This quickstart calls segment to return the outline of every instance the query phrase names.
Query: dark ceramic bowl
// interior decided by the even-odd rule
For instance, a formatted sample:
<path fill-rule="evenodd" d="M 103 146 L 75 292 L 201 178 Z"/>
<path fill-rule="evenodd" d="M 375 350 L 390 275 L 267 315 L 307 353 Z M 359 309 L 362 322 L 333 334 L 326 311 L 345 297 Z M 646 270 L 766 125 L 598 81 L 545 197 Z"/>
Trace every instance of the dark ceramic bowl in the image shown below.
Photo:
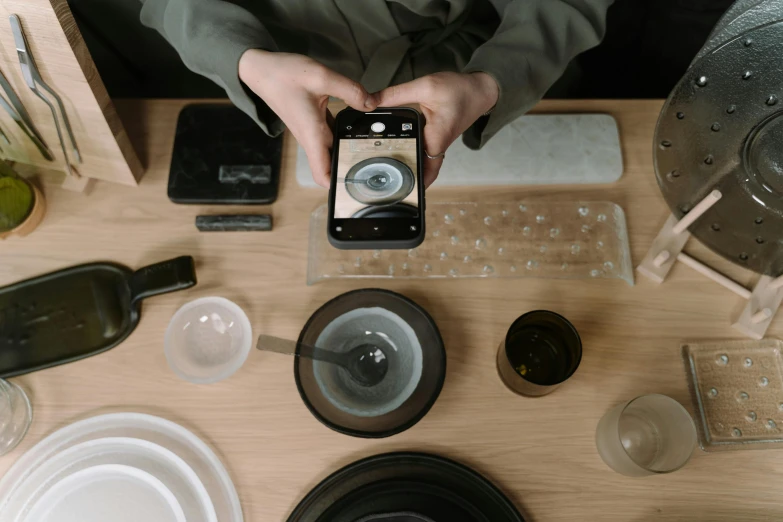
<path fill-rule="evenodd" d="M 325 304 L 311 316 L 301 333 L 299 343 L 344 353 L 358 346 L 370 343 L 381 348 L 388 359 L 388 372 L 379 384 L 369 387 L 357 383 L 343 367 L 304 358 L 296 358 L 294 364 L 295 381 L 303 401 L 317 419 L 335 431 L 357 437 L 376 438 L 388 437 L 411 427 L 427 413 L 439 395 L 445 378 L 446 356 L 440 333 L 430 315 L 410 299 L 390 291 L 371 289 L 364 289 L 343 294 Z"/>

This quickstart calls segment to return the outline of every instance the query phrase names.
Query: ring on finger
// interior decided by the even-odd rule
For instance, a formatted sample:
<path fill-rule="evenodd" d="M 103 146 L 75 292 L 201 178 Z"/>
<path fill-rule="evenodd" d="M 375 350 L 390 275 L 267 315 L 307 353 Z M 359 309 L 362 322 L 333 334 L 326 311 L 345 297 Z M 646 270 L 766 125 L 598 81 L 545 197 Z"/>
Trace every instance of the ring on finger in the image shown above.
<path fill-rule="evenodd" d="M 429 160 L 430 159 L 433 160 L 438 159 L 445 158 L 445 152 L 439 153 L 441 154 L 431 155 L 425 150 L 425 154 Z"/>

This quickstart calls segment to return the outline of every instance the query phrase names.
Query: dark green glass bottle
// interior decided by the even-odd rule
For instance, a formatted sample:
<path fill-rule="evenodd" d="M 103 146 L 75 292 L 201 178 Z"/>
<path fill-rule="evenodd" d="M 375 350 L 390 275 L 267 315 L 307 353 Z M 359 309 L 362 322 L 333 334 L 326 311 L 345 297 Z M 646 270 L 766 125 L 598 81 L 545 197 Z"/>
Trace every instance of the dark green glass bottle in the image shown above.
<path fill-rule="evenodd" d="M 0 159 L 0 235 L 12 230 L 25 221 L 32 211 L 35 200 L 35 196 L 32 188 L 27 181 L 17 175 L 11 167 L 4 161 Z"/>

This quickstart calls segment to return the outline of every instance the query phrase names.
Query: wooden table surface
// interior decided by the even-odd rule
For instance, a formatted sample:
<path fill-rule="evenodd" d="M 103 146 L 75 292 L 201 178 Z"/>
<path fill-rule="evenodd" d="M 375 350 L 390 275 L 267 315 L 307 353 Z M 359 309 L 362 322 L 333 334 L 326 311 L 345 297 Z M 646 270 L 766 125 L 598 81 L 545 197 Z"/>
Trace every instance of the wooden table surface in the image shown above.
<path fill-rule="evenodd" d="M 667 393 L 693 411 L 679 347 L 683 340 L 740 338 L 729 323 L 744 305 L 738 297 L 687 268 L 678 265 L 662 287 L 640 278 L 634 288 L 619 280 L 441 280 L 433 281 L 327 282 L 308 287 L 305 283 L 309 213 L 327 198 L 323 189 L 301 189 L 294 180 L 295 142 L 286 140 L 280 199 L 268 209 L 275 217 L 274 232 L 201 234 L 194 228 L 194 215 L 248 209 L 172 205 L 166 197 L 166 183 L 176 117 L 185 101 L 118 102 L 117 106 L 148 170 L 138 188 L 99 182 L 86 197 L 44 185 L 50 211 L 34 235 L 0 242 L 0 285 L 82 262 L 107 259 L 136 267 L 188 253 L 196 258 L 199 284 L 191 290 L 153 298 L 144 303 L 141 322 L 128 340 L 107 353 L 79 362 L 15 378 L 33 399 L 34 421 L 26 438 L 14 452 L 0 459 L 0 473 L 41 438 L 75 420 L 111 411 L 140 411 L 159 415 L 185 425 L 214 447 L 233 477 L 248 522 L 283 522 L 302 496 L 329 473 L 360 458 L 393 450 L 422 450 L 457 459 L 492 478 L 532 521 L 780 520 L 783 516 L 783 451 L 696 452 L 687 467 L 670 475 L 633 479 L 613 473 L 601 460 L 595 449 L 594 432 L 600 416 L 615 404 L 646 393 Z M 220 294 L 245 308 L 255 331 L 294 338 L 310 314 L 331 297 L 362 286 L 377 286 L 401 292 L 426 307 L 440 327 L 449 356 L 445 389 L 428 415 L 410 431 L 382 440 L 355 439 L 330 431 L 312 417 L 298 396 L 289 357 L 253 352 L 237 374 L 217 384 L 195 385 L 178 379 L 168 367 L 163 352 L 163 335 L 169 319 L 179 306 L 196 297 Z M 652 136 L 661 101 L 544 101 L 537 112 L 607 112 L 617 117 L 626 169 L 622 179 L 613 185 L 564 187 L 430 188 L 429 201 L 477 200 L 501 202 L 543 198 L 567 200 L 612 200 L 626 209 L 634 263 L 641 259 L 668 213 L 655 181 L 652 163 Z M 508 326 L 520 313 L 542 308 L 561 312 L 575 324 L 584 340 L 584 356 L 578 372 L 553 394 L 537 399 L 519 397 L 506 390 L 495 373 L 495 351 Z M 687 251 L 749 285 L 754 275 L 731 265 L 692 240 Z M 779 316 L 768 335 L 783 335 L 783 321 Z"/>

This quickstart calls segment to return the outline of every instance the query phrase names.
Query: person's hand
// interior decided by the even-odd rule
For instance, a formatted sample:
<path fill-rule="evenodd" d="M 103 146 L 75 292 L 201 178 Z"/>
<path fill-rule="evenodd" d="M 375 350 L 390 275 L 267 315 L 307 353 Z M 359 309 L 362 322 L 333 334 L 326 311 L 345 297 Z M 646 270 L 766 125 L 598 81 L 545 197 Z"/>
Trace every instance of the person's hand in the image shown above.
<path fill-rule="evenodd" d="M 273 52 L 251 49 L 242 54 L 239 63 L 239 77 L 252 91 L 256 93 L 285 124 L 306 152 L 315 181 L 328 188 L 331 168 L 330 150 L 333 144 L 332 126 L 333 120 L 326 106 L 330 96 L 341 99 L 354 109 L 365 112 L 374 110 L 378 105 L 375 96 L 368 93 L 361 85 L 302 55 Z"/>
<path fill-rule="evenodd" d="M 482 72 L 466 74 L 462 73 L 442 72 L 422 77 L 413 81 L 387 88 L 379 93 L 379 106 L 392 107 L 418 103 L 426 121 L 424 132 L 424 143 L 426 152 L 432 156 L 441 155 L 466 130 L 484 114 L 496 105 L 499 93 L 498 85 L 492 77 Z M 424 186 L 429 186 L 436 179 L 444 158 L 431 159 L 424 157 Z"/>

